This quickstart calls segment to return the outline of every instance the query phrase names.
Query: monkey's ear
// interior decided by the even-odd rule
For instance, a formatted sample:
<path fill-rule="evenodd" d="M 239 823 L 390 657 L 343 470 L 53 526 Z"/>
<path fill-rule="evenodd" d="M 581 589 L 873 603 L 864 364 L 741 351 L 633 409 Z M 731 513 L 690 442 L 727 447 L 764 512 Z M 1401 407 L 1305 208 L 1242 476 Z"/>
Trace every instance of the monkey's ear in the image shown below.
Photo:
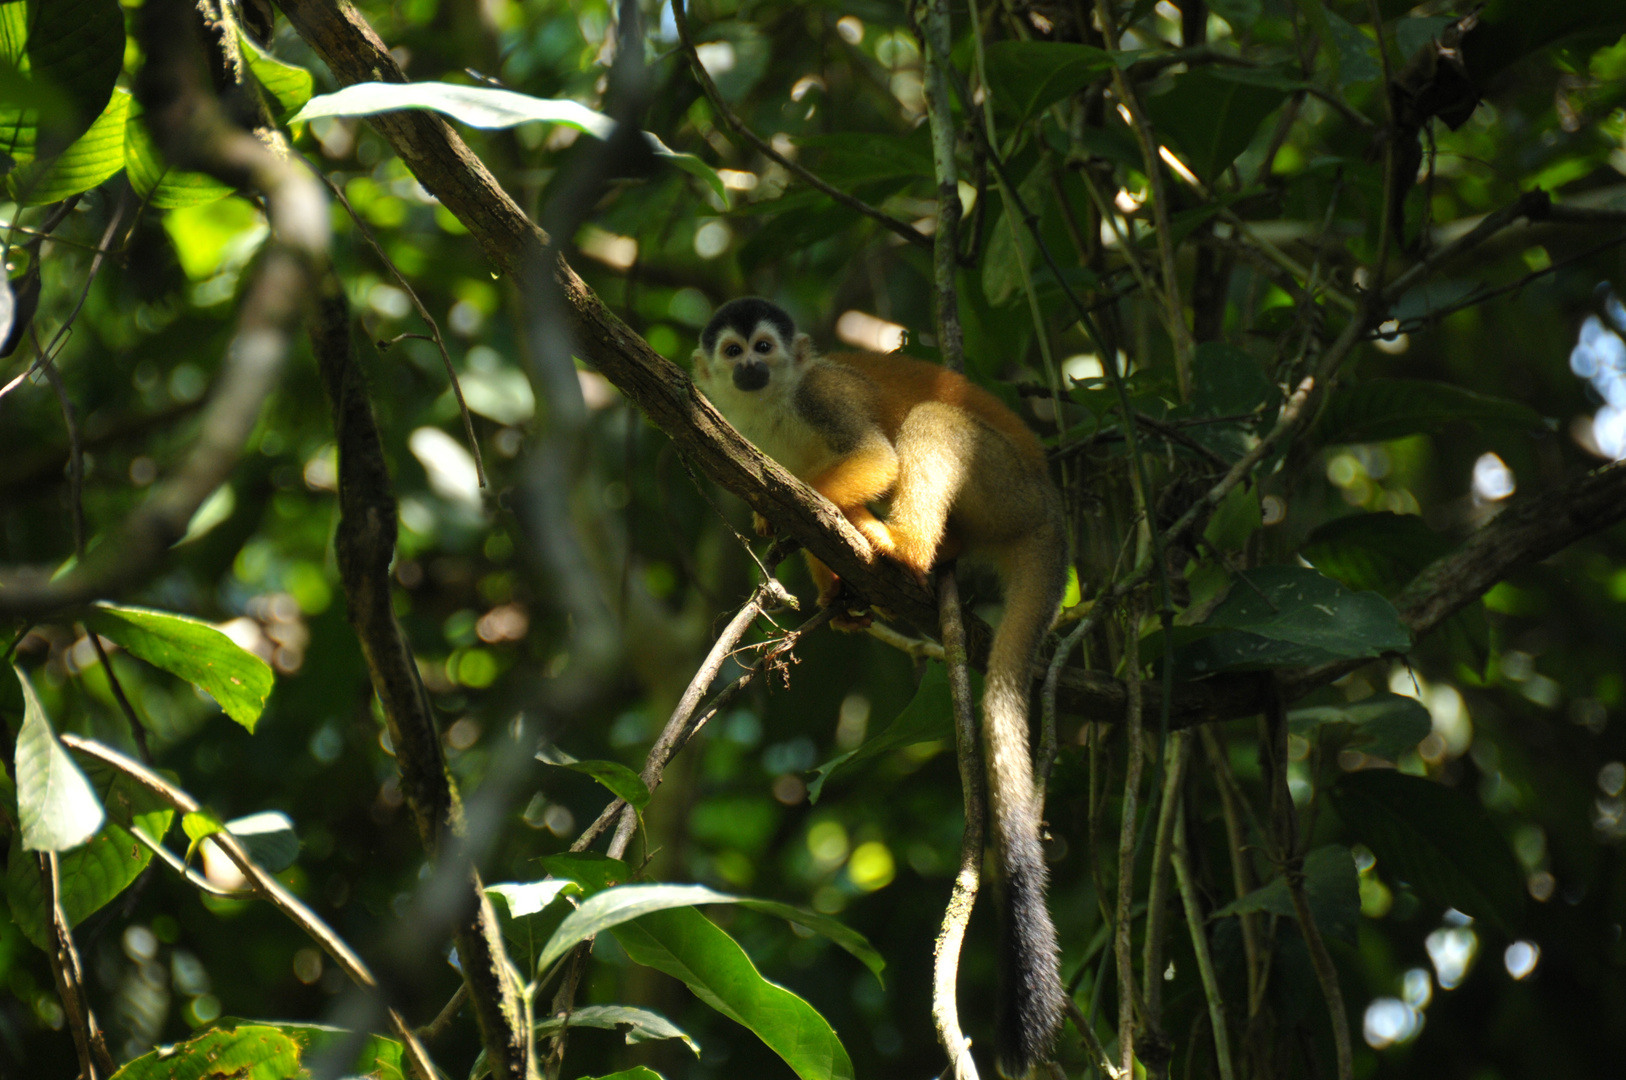
<path fill-rule="evenodd" d="M 806 333 L 798 333 L 791 344 L 791 352 L 793 360 L 796 364 L 803 364 L 813 357 L 813 349 L 810 338 Z"/>
<path fill-rule="evenodd" d="M 710 378 L 710 369 L 705 352 L 701 349 L 697 348 L 692 355 L 692 376 L 697 380 Z"/>

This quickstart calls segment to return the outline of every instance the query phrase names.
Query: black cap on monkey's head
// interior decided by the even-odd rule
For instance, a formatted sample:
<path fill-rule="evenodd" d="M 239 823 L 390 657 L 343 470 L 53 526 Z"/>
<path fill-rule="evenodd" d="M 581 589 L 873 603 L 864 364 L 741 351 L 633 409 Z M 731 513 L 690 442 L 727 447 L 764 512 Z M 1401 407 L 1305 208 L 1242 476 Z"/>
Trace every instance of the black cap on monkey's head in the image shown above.
<path fill-rule="evenodd" d="M 701 350 L 708 356 L 713 355 L 720 335 L 726 329 L 732 329 L 742 337 L 749 337 L 753 331 L 764 322 L 769 323 L 779 335 L 782 344 L 788 348 L 796 334 L 794 322 L 783 308 L 761 297 L 746 297 L 731 301 L 718 308 L 700 335 Z"/>

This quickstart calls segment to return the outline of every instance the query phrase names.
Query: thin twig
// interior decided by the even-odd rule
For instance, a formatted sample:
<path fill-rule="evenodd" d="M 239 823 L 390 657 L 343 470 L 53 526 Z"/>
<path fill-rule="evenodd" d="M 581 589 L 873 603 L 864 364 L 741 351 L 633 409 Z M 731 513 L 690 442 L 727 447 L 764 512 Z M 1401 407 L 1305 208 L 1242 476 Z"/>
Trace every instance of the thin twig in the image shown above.
<path fill-rule="evenodd" d="M 957 980 L 960 952 L 979 888 L 983 851 L 986 798 L 969 682 L 964 629 L 957 585 L 952 564 L 938 575 L 937 584 L 942 635 L 955 721 L 956 754 L 962 786 L 965 823 L 958 868 L 934 949 L 932 1012 L 939 1039 L 948 1055 L 955 1080 L 977 1080 L 978 1072 L 970 1051 L 970 1041 L 961 1029 L 957 1007 Z"/>
<path fill-rule="evenodd" d="M 1186 853 L 1185 811 L 1183 804 L 1178 811 L 1171 858 L 1208 1010 L 1220 1080 L 1233 1080 L 1234 1074 L 1225 1009 L 1205 931 L 1203 914 Z M 1177 735 L 1183 737 L 1188 733 L 1182 732 Z"/>
<path fill-rule="evenodd" d="M 1136 815 L 1144 758 L 1139 645 L 1141 610 L 1138 604 L 1131 609 L 1125 634 L 1124 670 L 1129 692 L 1124 736 L 1126 750 L 1124 790 L 1118 851 L 1118 878 L 1114 919 L 1114 949 L 1119 996 L 1118 1027 L 1121 1071 L 1126 1077 L 1134 1074 L 1136 1024 L 1132 918 L 1136 841 Z"/>
<path fill-rule="evenodd" d="M 934 167 L 938 195 L 937 223 L 933 238 L 933 261 L 938 342 L 946 368 L 958 372 L 964 372 L 964 338 L 959 316 L 956 277 L 958 269 L 958 237 L 961 214 L 956 156 L 956 134 L 947 80 L 939 57 L 949 55 L 952 41 L 948 0 L 924 0 L 924 18 L 917 23 L 917 34 L 921 35 L 925 80 L 925 95 L 930 127 Z"/>
<path fill-rule="evenodd" d="M 1163 749 L 1165 761 L 1162 791 L 1153 848 L 1147 904 L 1143 949 L 1142 993 L 1147 1006 L 1148 1022 L 1155 1027 L 1162 1024 L 1161 1010 L 1166 931 L 1168 870 L 1187 757 L 1186 732 L 1174 732 L 1169 736 Z"/>
<path fill-rule="evenodd" d="M 872 219 L 914 245 L 928 249 L 934 246 L 932 238 L 926 236 L 912 226 L 827 183 L 809 170 L 782 154 L 745 124 L 724 100 L 699 57 L 688 26 L 685 3 L 681 0 L 673 0 L 672 11 L 682 47 L 697 81 L 714 110 L 737 135 L 749 143 L 765 156 L 822 193 L 844 206 Z"/>
<path fill-rule="evenodd" d="M 49 951 L 50 964 L 79 1058 L 82 1080 L 100 1080 L 111 1075 L 115 1067 L 87 994 L 82 963 L 73 939 L 71 927 L 61 901 L 59 859 L 55 851 L 22 855 L 36 859 L 45 892 L 45 906 L 49 917 L 52 941 Z"/>

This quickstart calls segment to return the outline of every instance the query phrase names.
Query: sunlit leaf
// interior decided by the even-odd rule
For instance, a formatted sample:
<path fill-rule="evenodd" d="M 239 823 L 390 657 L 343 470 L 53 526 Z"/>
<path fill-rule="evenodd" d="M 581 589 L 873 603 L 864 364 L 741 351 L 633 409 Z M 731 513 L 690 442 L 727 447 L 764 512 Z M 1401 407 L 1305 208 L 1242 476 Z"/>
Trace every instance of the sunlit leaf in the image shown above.
<path fill-rule="evenodd" d="M 17 797 L 23 850 L 30 852 L 63 852 L 85 843 L 101 827 L 106 814 L 88 779 L 58 740 L 26 674 L 13 667 L 24 698 L 24 720 L 16 740 L 15 763 Z"/>
<path fill-rule="evenodd" d="M 308 70 L 278 59 L 262 48 L 249 36 L 239 32 L 237 38 L 248 68 L 276 103 L 278 113 L 283 116 L 295 113 L 311 99 L 314 85 L 313 76 Z"/>
<path fill-rule="evenodd" d="M 910 702 L 885 729 L 853 750 L 838 756 L 817 767 L 808 787 L 810 801 L 817 802 L 826 783 L 837 774 L 851 771 L 897 749 L 926 742 L 953 739 L 952 707 L 946 670 L 942 663 L 933 660 L 927 664 L 919 686 Z"/>
<path fill-rule="evenodd" d="M 224 198 L 234 190 L 207 174 L 173 169 L 162 159 L 147 129 L 140 109 L 132 108 L 126 123 L 124 146 L 124 164 L 127 176 L 136 195 L 156 209 L 172 209 L 206 204 Z"/>
<path fill-rule="evenodd" d="M 427 109 L 440 112 L 474 128 L 501 129 L 529 122 L 563 124 L 600 139 L 608 139 L 615 129 L 615 120 L 572 100 L 538 98 L 508 90 L 433 82 L 397 83 L 368 82 L 352 84 L 334 93 L 312 97 L 289 122 L 295 123 L 327 116 L 357 117 L 405 109 Z M 644 133 L 655 154 L 708 183 L 720 200 L 727 201 L 726 189 L 714 170 L 692 155 L 675 153 L 652 133 Z"/>
<path fill-rule="evenodd" d="M 167 612 L 102 603 L 90 608 L 83 617 L 88 630 L 115 641 L 133 655 L 198 686 L 207 693 L 236 721 L 252 732 L 275 681 L 272 671 L 264 661 L 240 647 L 222 632 L 198 620 Z"/>
<path fill-rule="evenodd" d="M 117 0 L 56 0 L 32 4 L 16 0 L 0 5 L 0 60 L 30 84 L 33 92 L 15 97 L 0 93 L 0 150 L 21 162 L 56 153 L 81 136 L 106 109 L 123 62 L 125 42 L 124 12 Z"/>
<path fill-rule="evenodd" d="M 113 1080 L 225 1080 L 288 1080 L 309 1075 L 306 1068 L 320 1053 L 350 1037 L 350 1032 L 322 1025 L 254 1022 L 225 1017 L 210 1030 L 176 1046 L 160 1048 L 131 1061 L 114 1074 Z M 375 1035 L 366 1035 L 347 1074 L 386 1080 L 403 1080 L 401 1043 Z"/>
<path fill-rule="evenodd" d="M 41 205 L 51 203 L 88 190 L 108 179 L 124 167 L 124 137 L 131 96 L 128 91 L 120 88 L 114 90 L 104 110 L 84 133 L 60 154 L 15 172 L 6 178 L 7 190 L 24 205 Z"/>
<path fill-rule="evenodd" d="M 652 912 L 633 922 L 618 924 L 611 932 L 632 960 L 682 980 L 698 998 L 753 1032 L 785 1061 L 801 1080 L 846 1080 L 854 1075 L 851 1060 L 830 1024 L 801 997 L 765 979 L 738 944 L 727 934 L 691 907 Z"/>

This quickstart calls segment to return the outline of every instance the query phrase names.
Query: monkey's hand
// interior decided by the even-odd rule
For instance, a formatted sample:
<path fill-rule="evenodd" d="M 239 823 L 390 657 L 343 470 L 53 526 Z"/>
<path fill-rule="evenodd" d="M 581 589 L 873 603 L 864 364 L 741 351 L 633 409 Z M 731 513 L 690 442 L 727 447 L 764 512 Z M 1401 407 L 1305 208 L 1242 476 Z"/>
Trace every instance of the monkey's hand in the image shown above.
<path fill-rule="evenodd" d="M 769 520 L 759 513 L 752 511 L 753 528 L 757 536 L 765 538 L 777 534 L 777 528 Z"/>

